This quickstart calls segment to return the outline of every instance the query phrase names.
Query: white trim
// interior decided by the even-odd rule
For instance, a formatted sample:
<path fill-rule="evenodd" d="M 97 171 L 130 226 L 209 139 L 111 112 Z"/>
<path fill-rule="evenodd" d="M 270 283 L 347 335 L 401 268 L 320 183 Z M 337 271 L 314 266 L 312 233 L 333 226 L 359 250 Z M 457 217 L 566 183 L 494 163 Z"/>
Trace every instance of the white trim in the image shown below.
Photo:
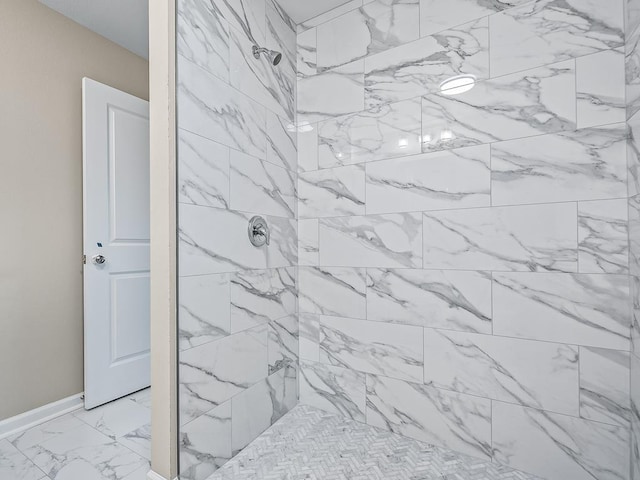
<path fill-rule="evenodd" d="M 82 408 L 84 405 L 83 392 L 26 412 L 10 418 L 0 421 L 0 439 L 13 435 L 66 414 Z"/>
<path fill-rule="evenodd" d="M 150 480 L 166 480 L 165 477 L 162 476 L 158 474 L 152 470 L 150 470 L 147 475 L 147 479 Z M 178 480 L 177 476 L 174 480 Z"/>

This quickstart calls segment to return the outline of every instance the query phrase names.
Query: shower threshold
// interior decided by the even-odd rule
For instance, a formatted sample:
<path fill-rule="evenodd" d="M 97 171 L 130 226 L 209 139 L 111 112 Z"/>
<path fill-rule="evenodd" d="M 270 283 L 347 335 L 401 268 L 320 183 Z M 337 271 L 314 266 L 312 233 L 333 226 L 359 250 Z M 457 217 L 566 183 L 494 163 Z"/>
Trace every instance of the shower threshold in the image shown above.
<path fill-rule="evenodd" d="M 471 457 L 442 448 L 433 446 L 307 406 L 299 405 L 272 426 L 241 452 L 212 475 L 207 480 L 413 480 L 540 480 L 536 477 L 489 461 Z"/>

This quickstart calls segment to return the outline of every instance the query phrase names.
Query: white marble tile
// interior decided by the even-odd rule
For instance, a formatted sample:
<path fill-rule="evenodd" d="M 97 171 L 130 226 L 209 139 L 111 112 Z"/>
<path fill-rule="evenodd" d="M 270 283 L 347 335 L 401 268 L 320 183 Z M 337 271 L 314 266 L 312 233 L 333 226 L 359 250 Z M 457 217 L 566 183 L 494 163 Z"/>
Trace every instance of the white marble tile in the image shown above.
<path fill-rule="evenodd" d="M 294 368 L 284 368 L 246 390 L 232 399 L 232 450 L 234 455 L 246 446 L 265 430 L 296 405 L 297 399 L 297 381 Z"/>
<path fill-rule="evenodd" d="M 364 106 L 364 60 L 359 60 L 343 66 L 311 76 L 299 79 L 298 84 L 298 122 L 316 122 L 346 114 L 363 110 Z"/>
<path fill-rule="evenodd" d="M 430 444 L 448 448 L 473 456 L 487 459 L 491 458 L 491 400 L 440 390 L 429 386 L 367 374 L 367 405 L 366 418 L 367 424 L 386 429 Z"/>
<path fill-rule="evenodd" d="M 285 10 L 276 0 L 266 0 L 266 24 L 267 38 L 266 47 L 288 53 L 282 60 L 281 65 L 283 61 L 291 65 L 291 69 L 295 77 L 296 64 L 295 57 L 297 45 L 297 38 L 296 25 Z"/>
<path fill-rule="evenodd" d="M 380 104 L 400 101 L 439 91 L 440 83 L 453 76 L 470 73 L 480 79 L 489 78 L 489 46 L 488 19 L 485 18 L 457 27 L 366 58 L 365 63 L 365 107 L 370 108 Z"/>
<path fill-rule="evenodd" d="M 596 0 L 572 0 L 561 2 L 553 0 L 536 0 L 514 8 L 506 10 L 490 17 L 491 69 L 492 77 L 581 56 L 620 46 L 624 43 L 623 22 L 623 0 L 614 0 L 607 2 Z"/>
<path fill-rule="evenodd" d="M 184 130 L 179 130 L 178 161 L 178 202 L 223 208 L 227 208 L 229 204 L 229 159 L 230 155 L 229 148 L 200 136 Z"/>
<path fill-rule="evenodd" d="M 436 210 L 491 206 L 491 154 L 489 144 L 459 149 L 423 154 L 385 161 L 371 162 L 366 165 L 366 204 L 368 214 Z"/>
<path fill-rule="evenodd" d="M 637 480 L 640 476 L 640 360 L 635 354 L 631 354 L 631 388 L 630 386 L 631 411 L 631 480 Z"/>
<path fill-rule="evenodd" d="M 630 388 L 630 353 L 621 351 L 594 348 L 580 347 L 580 417 L 612 425 L 618 425 L 629 428 L 631 419 Z"/>
<path fill-rule="evenodd" d="M 293 171 L 297 171 L 297 140 L 296 127 L 294 123 L 270 112 L 267 112 L 267 148 L 266 159 L 269 163 L 286 168 Z"/>
<path fill-rule="evenodd" d="M 269 325 L 268 336 L 268 349 L 269 371 L 270 374 L 277 372 L 283 368 L 294 367 L 298 364 L 299 352 L 299 321 L 297 315 L 292 315 L 272 321 Z"/>
<path fill-rule="evenodd" d="M 330 266 L 375 267 L 422 267 L 422 219 L 420 214 L 412 213 L 394 214 L 360 217 L 340 217 L 320 220 L 319 224 L 320 246 L 320 264 Z"/>
<path fill-rule="evenodd" d="M 315 75 L 317 74 L 317 28 L 312 28 L 297 35 L 297 74 L 299 78 L 303 78 Z"/>
<path fill-rule="evenodd" d="M 364 58 L 368 52 L 368 47 L 372 41 L 371 34 L 367 25 L 367 20 L 359 8 L 340 16 L 317 27 L 317 65 L 319 69 L 324 70 L 334 68 Z"/>
<path fill-rule="evenodd" d="M 264 270 L 248 270 L 236 272 L 231 276 L 230 291 L 231 329 L 233 333 L 267 323 L 274 320 L 297 313 L 297 297 L 296 274 L 294 267 L 285 268 Z"/>
<path fill-rule="evenodd" d="M 297 27 L 298 33 L 300 33 L 307 30 L 327 22 L 344 14 L 360 7 L 363 5 L 363 0 L 349 0 L 337 7 L 301 23 Z"/>
<path fill-rule="evenodd" d="M 421 26 L 421 36 L 430 35 L 452 27 L 478 19 L 517 5 L 524 3 L 531 0 L 493 0 L 489 1 L 479 0 L 421 0 L 420 4 Z"/>
<path fill-rule="evenodd" d="M 181 427 L 180 432 L 180 478 L 187 480 L 204 480 L 232 457 L 231 441 L 231 401 L 228 401 L 218 407 L 200 416 L 191 422 Z"/>
<path fill-rule="evenodd" d="M 626 124 L 617 124 L 612 126 L 592 128 L 496 143 L 491 145 L 491 159 L 492 179 L 491 192 L 493 205 L 506 205 L 620 198 L 626 197 L 627 187 Z"/>
<path fill-rule="evenodd" d="M 326 121 L 318 125 L 319 161 L 320 168 L 328 168 L 420 153 L 421 107 L 419 98 L 382 106 Z"/>
<path fill-rule="evenodd" d="M 299 218 L 312 218 L 357 215 L 365 215 L 365 169 L 363 164 L 342 167 L 311 172 L 300 173 L 298 177 L 298 210 Z"/>
<path fill-rule="evenodd" d="M 91 410 L 80 410 L 74 414 L 74 416 L 109 437 L 113 439 L 120 437 L 151 423 L 151 410 L 148 408 L 125 397 L 121 399 L 111 402 Z"/>
<path fill-rule="evenodd" d="M 266 0 L 222 0 L 216 2 L 216 7 L 231 26 L 238 31 L 243 33 L 246 37 L 251 38 L 257 43 L 264 43 L 266 28 Z"/>
<path fill-rule="evenodd" d="M 65 415 L 28 429 L 17 434 L 10 435 L 7 439 L 16 447 L 21 451 L 25 451 L 30 448 L 42 443 L 63 433 L 85 424 L 71 413 Z"/>
<path fill-rule="evenodd" d="M 216 3 L 196 0 L 179 0 L 177 11 L 177 52 L 184 57 L 225 81 L 229 82 L 229 27 Z"/>
<path fill-rule="evenodd" d="M 607 50 L 576 59 L 577 100 L 577 120 L 578 128 L 583 128 L 622 122 L 626 121 L 625 86 L 625 68 L 624 49 Z"/>
<path fill-rule="evenodd" d="M 364 269 L 325 267 L 299 267 L 299 307 L 301 312 L 356 318 L 366 318 L 367 311 L 366 298 L 366 277 Z"/>
<path fill-rule="evenodd" d="M 317 219 L 298 220 L 298 257 L 300 266 L 314 266 L 319 264 L 319 247 L 318 243 L 319 235 L 319 223 Z"/>
<path fill-rule="evenodd" d="M 489 274 L 478 272 L 401 269 L 378 269 L 368 268 L 367 273 L 367 319 L 373 321 L 404 324 L 490 334 L 492 329 L 491 318 L 491 278 Z"/>
<path fill-rule="evenodd" d="M 640 193 L 640 114 L 636 114 L 628 120 L 627 124 L 628 128 L 627 149 L 628 175 L 628 197 L 634 197 Z"/>
<path fill-rule="evenodd" d="M 421 382 L 423 377 L 423 346 L 422 331 L 420 327 L 388 324 L 336 317 L 322 316 L 320 320 L 320 362 L 329 365 L 338 366 L 365 373 L 377 374 L 395 378 Z"/>
<path fill-rule="evenodd" d="M 493 401 L 493 447 L 495 460 L 508 466 L 530 472 L 550 480 L 592 480 L 596 478 L 600 480 L 627 480 L 629 476 L 629 430 L 585 420 Z"/>
<path fill-rule="evenodd" d="M 628 212 L 629 216 L 628 220 L 629 238 L 629 270 L 632 276 L 640 276 L 640 195 L 636 195 L 628 200 Z"/>
<path fill-rule="evenodd" d="M 579 202 L 578 209 L 579 271 L 583 273 L 628 273 L 629 267 L 628 205 L 625 199 L 585 202 Z"/>
<path fill-rule="evenodd" d="M 366 390 L 366 375 L 352 370 L 338 367 L 329 366 L 313 362 L 302 362 L 300 368 L 300 403 L 318 408 L 328 412 L 336 413 L 361 422 L 365 422 Z"/>
<path fill-rule="evenodd" d="M 626 113 L 628 119 L 634 116 L 640 109 L 640 28 L 637 28 L 627 35 L 625 53 L 626 89 Z"/>
<path fill-rule="evenodd" d="M 228 399 L 268 376 L 267 326 L 263 325 L 186 351 L 181 353 L 179 366 L 180 384 L 180 424 L 183 425 L 227 401 Z"/>
<path fill-rule="evenodd" d="M 298 126 L 297 140 L 298 146 L 298 167 L 300 172 L 310 171 L 314 171 L 318 169 L 318 134 L 317 125 L 312 125 L 308 122 Z"/>
<path fill-rule="evenodd" d="M 424 213 L 424 265 L 429 268 L 442 269 L 538 271 L 577 271 L 577 217 L 575 204 L 538 205 L 429 212 Z"/>
<path fill-rule="evenodd" d="M 88 425 L 81 426 L 62 433 L 22 451 L 28 457 L 53 480 L 74 480 L 82 478 L 84 480 L 103 480 L 108 479 L 123 480 L 135 472 L 149 467 L 148 461 Z"/>
<path fill-rule="evenodd" d="M 579 377 L 578 348 L 568 345 L 443 330 L 425 329 L 424 343 L 425 359 L 425 383 L 443 389 L 543 409 L 575 416 L 579 416 Z"/>
<path fill-rule="evenodd" d="M 192 132 L 259 158 L 264 159 L 266 154 L 266 111 L 264 107 L 178 55 L 178 81 L 177 92 L 178 114 L 178 127 Z"/>
<path fill-rule="evenodd" d="M 299 315 L 299 355 L 300 359 L 312 362 L 319 362 L 319 352 L 320 330 L 319 323 L 320 319 L 318 315 L 310 314 L 301 312 Z"/>
<path fill-rule="evenodd" d="M 151 461 L 151 425 L 149 423 L 116 439 L 118 443 L 128 448 L 139 455 L 148 460 Z"/>
<path fill-rule="evenodd" d="M 230 281 L 229 274 L 220 274 L 218 275 L 206 275 L 190 277 L 180 277 L 178 282 L 179 294 L 179 340 L 180 350 L 184 350 L 217 340 L 230 334 L 231 330 L 230 307 Z"/>
<path fill-rule="evenodd" d="M 640 27 L 640 3 L 636 0 L 625 0 L 625 21 L 625 30 L 627 34 L 632 33 Z"/>
<path fill-rule="evenodd" d="M 4 480 L 49 480 L 42 470 L 41 470 L 13 445 L 8 440 L 4 439 L 0 441 L 0 478 Z"/>
<path fill-rule="evenodd" d="M 618 275 L 565 274 L 558 273 L 494 273 L 493 304 L 493 333 L 499 335 L 629 351 L 630 343 L 630 303 L 628 276 Z"/>
<path fill-rule="evenodd" d="M 576 124 L 575 69 L 574 61 L 568 61 L 477 83 L 471 91 L 453 96 L 431 94 L 423 98 L 422 132 L 424 152 L 462 147 L 575 129 Z"/>
<path fill-rule="evenodd" d="M 630 276 L 631 312 L 631 353 L 638 358 L 640 355 L 640 277 L 634 276 Z M 640 416 L 640 409 L 639 414 Z"/>
<path fill-rule="evenodd" d="M 247 212 L 254 212 L 269 215 L 291 218 L 295 217 L 296 207 L 296 183 L 295 172 L 262 161 L 234 150 L 231 152 L 230 185 L 230 205 L 232 209 Z"/>

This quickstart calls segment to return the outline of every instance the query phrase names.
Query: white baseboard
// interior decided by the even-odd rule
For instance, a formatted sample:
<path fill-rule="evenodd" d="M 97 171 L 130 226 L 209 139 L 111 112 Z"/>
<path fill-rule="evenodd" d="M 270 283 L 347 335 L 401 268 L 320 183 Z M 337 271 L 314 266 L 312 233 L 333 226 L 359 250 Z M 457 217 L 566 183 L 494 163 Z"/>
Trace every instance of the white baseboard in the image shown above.
<path fill-rule="evenodd" d="M 32 427 L 43 423 L 79 409 L 84 406 L 83 393 L 80 393 L 26 412 L 16 416 L 0 421 L 0 439 L 19 433 Z"/>
<path fill-rule="evenodd" d="M 147 475 L 147 479 L 150 480 L 168 480 L 166 478 L 162 476 L 151 470 L 150 470 Z M 178 480 L 177 476 L 174 480 Z"/>

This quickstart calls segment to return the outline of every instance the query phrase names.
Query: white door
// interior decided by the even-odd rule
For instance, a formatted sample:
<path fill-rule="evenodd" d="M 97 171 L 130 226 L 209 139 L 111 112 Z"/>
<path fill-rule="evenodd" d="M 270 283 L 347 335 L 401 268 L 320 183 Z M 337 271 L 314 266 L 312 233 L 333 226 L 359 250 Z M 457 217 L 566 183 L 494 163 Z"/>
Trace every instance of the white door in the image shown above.
<path fill-rule="evenodd" d="M 148 102 L 84 77 L 83 82 L 83 136 L 84 277 L 84 361 L 85 407 L 92 408 L 149 386 L 150 382 L 150 268 L 149 106 Z"/>

